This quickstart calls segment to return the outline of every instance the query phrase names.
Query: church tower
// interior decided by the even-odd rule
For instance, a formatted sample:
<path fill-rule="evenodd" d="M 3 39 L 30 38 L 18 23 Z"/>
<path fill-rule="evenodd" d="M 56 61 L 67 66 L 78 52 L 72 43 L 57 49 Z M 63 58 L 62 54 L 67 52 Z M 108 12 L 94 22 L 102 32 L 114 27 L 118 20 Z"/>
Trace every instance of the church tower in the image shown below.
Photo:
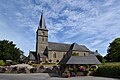
<path fill-rule="evenodd" d="M 48 49 L 48 29 L 47 29 L 45 24 L 45 20 L 43 16 L 43 12 L 42 12 L 39 24 L 36 34 L 36 48 L 37 58 L 37 62 L 42 62 L 40 61 L 45 62 L 47 57 L 48 51 L 47 47 Z"/>

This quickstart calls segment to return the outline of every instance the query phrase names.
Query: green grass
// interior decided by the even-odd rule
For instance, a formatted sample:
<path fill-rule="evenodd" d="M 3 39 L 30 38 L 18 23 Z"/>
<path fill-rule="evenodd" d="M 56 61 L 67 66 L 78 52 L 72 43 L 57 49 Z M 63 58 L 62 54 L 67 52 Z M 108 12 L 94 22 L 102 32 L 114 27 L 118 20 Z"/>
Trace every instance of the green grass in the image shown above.
<path fill-rule="evenodd" d="M 106 63 L 103 63 L 97 66 L 120 66 L 120 62 L 110 62 Z"/>
<path fill-rule="evenodd" d="M 41 65 L 48 67 L 56 66 L 58 64 L 52 63 L 44 63 Z"/>
<path fill-rule="evenodd" d="M 47 67 L 56 66 L 58 64 L 52 63 L 44 63 L 42 64 L 32 64 L 32 66 L 36 67 L 43 66 Z"/>

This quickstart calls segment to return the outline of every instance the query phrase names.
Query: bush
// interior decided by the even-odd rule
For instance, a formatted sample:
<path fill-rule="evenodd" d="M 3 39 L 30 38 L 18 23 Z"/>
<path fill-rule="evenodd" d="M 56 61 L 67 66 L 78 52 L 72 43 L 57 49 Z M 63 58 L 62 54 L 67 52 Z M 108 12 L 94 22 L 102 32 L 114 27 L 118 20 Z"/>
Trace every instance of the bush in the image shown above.
<path fill-rule="evenodd" d="M 96 72 L 96 75 L 99 76 L 113 77 L 120 77 L 120 65 L 115 65 L 111 64 L 113 65 L 103 65 L 99 66 L 99 67 Z"/>
<path fill-rule="evenodd" d="M 72 56 L 79 56 L 79 53 L 72 53 Z"/>
<path fill-rule="evenodd" d="M 69 76 L 70 78 L 70 72 L 68 71 L 64 71 L 66 72 L 62 73 L 62 77 L 68 78 Z"/>
<path fill-rule="evenodd" d="M 5 66 L 11 66 L 11 63 L 10 62 L 6 62 Z"/>
<path fill-rule="evenodd" d="M 96 55 L 97 59 L 101 62 L 103 62 L 103 57 L 100 55 Z"/>
<path fill-rule="evenodd" d="M 13 65 L 17 65 L 17 62 L 12 61 L 14 62 L 10 63 Z"/>
<path fill-rule="evenodd" d="M 0 60 L 0 66 L 4 66 L 5 64 L 6 63 L 2 60 Z"/>

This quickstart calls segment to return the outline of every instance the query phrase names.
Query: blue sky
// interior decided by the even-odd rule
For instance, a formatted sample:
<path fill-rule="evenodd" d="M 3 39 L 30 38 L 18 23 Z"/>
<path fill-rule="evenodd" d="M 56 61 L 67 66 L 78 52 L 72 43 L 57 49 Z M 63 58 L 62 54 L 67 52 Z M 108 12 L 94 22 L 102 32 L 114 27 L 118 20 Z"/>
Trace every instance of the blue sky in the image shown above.
<path fill-rule="evenodd" d="M 36 30 L 38 27 L 40 17 L 42 9 L 44 12 L 44 16 L 46 20 L 46 24 L 49 31 L 49 41 L 52 42 L 68 43 L 72 43 L 77 42 L 75 43 L 86 45 L 89 49 L 93 51 L 98 50 L 100 54 L 105 55 L 110 42 L 112 42 L 115 38 L 120 37 L 120 1 L 118 0 L 0 0 L 0 40 L 7 39 L 14 42 L 17 46 L 18 47 L 26 53 L 24 54 L 28 56 L 29 50 L 35 50 L 36 38 Z"/>

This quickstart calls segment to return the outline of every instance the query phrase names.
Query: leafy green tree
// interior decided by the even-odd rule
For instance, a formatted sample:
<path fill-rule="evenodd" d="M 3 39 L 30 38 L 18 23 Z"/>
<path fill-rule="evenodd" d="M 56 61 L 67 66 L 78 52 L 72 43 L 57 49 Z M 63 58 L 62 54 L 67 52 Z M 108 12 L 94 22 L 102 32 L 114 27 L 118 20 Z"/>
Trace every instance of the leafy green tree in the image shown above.
<path fill-rule="evenodd" d="M 111 42 L 108 48 L 108 52 L 107 50 L 108 54 L 104 57 L 109 61 L 111 61 L 114 62 L 112 61 L 119 62 L 120 60 L 120 38 L 116 38 L 112 43 Z"/>
<path fill-rule="evenodd" d="M 12 41 L 4 40 L 0 40 L 0 60 L 3 60 L 5 63 L 7 59 L 8 60 L 17 61 L 18 60 L 20 55 L 20 51 L 19 48 L 17 48 L 15 44 L 14 45 Z"/>
<path fill-rule="evenodd" d="M 97 59 L 101 62 L 103 62 L 103 57 L 100 55 L 96 55 Z"/>

